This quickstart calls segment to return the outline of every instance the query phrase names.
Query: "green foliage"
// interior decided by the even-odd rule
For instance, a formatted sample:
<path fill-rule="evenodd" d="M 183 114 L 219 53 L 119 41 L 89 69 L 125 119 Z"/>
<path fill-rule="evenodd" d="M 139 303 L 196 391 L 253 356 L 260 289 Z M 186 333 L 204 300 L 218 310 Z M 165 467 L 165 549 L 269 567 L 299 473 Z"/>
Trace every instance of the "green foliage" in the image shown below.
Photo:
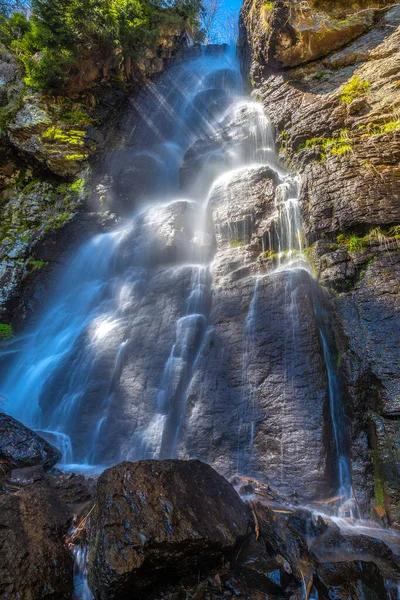
<path fill-rule="evenodd" d="M 235 248 L 244 246 L 244 243 L 242 241 L 235 239 L 230 241 L 230 246 L 231 248 Z"/>
<path fill-rule="evenodd" d="M 342 155 L 352 151 L 352 146 L 348 136 L 347 130 L 342 129 L 338 138 L 331 138 L 317 137 L 309 139 L 302 143 L 298 147 L 298 151 L 305 148 L 311 148 L 320 147 L 321 149 L 320 155 L 322 163 L 326 158 L 327 154 Z"/>
<path fill-rule="evenodd" d="M 12 48 L 18 55 L 18 46 L 22 38 L 30 29 L 30 23 L 25 14 L 18 12 L 14 12 L 8 19 L 4 15 L 0 15 L 0 42 L 6 46 Z"/>
<path fill-rule="evenodd" d="M 339 234 L 337 237 L 337 241 L 339 245 L 345 246 L 351 252 L 359 252 L 364 250 L 367 244 L 365 239 L 357 236 L 353 234 L 351 235 Z"/>
<path fill-rule="evenodd" d="M 12 326 L 8 324 L 0 323 L 0 342 L 3 342 L 13 337 L 13 331 Z"/>
<path fill-rule="evenodd" d="M 27 75 L 26 84 L 45 91 L 60 91 L 74 69 L 90 53 L 100 58 L 101 63 L 105 64 L 114 56 L 121 53 L 126 65 L 131 59 L 136 60 L 157 40 L 162 41 L 162 33 L 168 29 L 180 33 L 187 21 L 196 27 L 201 6 L 201 0 L 173 0 L 169 3 L 162 0 L 32 0 L 32 14 L 29 20 L 21 13 L 0 17 L 0 39 L 7 46 L 16 51 L 24 63 Z"/>
<path fill-rule="evenodd" d="M 30 269 L 30 271 L 34 272 L 41 269 L 42 268 L 48 263 L 44 261 L 39 259 L 34 259 L 33 257 L 29 257 L 27 261 L 27 265 Z"/>
<path fill-rule="evenodd" d="M 45 90 L 56 90 L 61 88 L 68 79 L 68 70 L 73 64 L 73 56 L 70 51 L 63 49 L 56 51 L 45 49 L 39 57 L 26 55 L 23 58 L 24 63 L 27 75 L 25 79 L 26 84 L 32 87 Z"/>
<path fill-rule="evenodd" d="M 355 75 L 343 86 L 340 98 L 341 102 L 342 103 L 347 105 L 357 98 L 364 96 L 370 86 L 370 82 L 367 80 L 363 80 L 357 75 Z"/>
<path fill-rule="evenodd" d="M 394 120 L 380 125 L 373 123 L 369 123 L 366 125 L 360 125 L 359 130 L 364 132 L 362 137 L 370 137 L 376 135 L 394 132 L 400 128 L 400 120 Z"/>
<path fill-rule="evenodd" d="M 331 150 L 330 150 L 332 154 L 338 155 L 342 155 L 348 153 L 352 151 L 352 147 L 351 144 L 347 143 L 342 143 L 338 145 L 334 145 Z"/>
<path fill-rule="evenodd" d="M 383 245 L 390 243 L 400 244 L 400 225 L 393 225 L 385 229 L 378 227 L 371 229 L 368 233 L 361 237 L 353 233 L 344 234 L 344 233 L 339 234 L 336 238 L 338 245 L 346 247 L 350 252 L 361 252 L 366 249 L 372 244 L 376 243 Z M 368 262 L 368 264 L 372 264 L 376 258 L 374 255 Z"/>

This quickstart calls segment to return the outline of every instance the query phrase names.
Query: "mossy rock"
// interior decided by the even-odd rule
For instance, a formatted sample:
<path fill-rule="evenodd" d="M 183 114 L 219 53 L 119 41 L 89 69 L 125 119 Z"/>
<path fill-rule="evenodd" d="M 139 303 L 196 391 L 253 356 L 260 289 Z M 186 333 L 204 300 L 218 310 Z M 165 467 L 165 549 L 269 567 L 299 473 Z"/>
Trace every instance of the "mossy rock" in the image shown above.
<path fill-rule="evenodd" d="M 13 122 L 9 124 L 7 128 L 10 140 L 15 147 L 24 153 L 33 157 L 55 174 L 64 177 L 69 177 L 77 174 L 84 168 L 91 153 L 95 151 L 96 144 L 87 138 L 87 128 L 76 124 L 55 120 L 39 96 L 31 96 L 24 101 L 22 109 L 17 113 Z"/>

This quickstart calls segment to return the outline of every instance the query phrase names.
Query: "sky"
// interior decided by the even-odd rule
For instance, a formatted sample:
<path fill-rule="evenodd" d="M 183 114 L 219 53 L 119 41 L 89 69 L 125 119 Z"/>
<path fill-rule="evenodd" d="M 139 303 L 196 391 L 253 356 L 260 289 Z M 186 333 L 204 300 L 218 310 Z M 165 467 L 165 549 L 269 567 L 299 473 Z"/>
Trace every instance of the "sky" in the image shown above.
<path fill-rule="evenodd" d="M 230 41 L 228 38 L 232 36 L 233 27 L 237 28 L 237 25 L 239 17 L 239 12 L 242 4 L 242 0 L 220 0 L 220 4 L 218 12 L 216 16 L 210 40 L 211 42 L 220 43 Z M 214 2 L 217 0 L 210 0 L 210 2 Z M 207 1 L 205 3 L 207 6 Z"/>

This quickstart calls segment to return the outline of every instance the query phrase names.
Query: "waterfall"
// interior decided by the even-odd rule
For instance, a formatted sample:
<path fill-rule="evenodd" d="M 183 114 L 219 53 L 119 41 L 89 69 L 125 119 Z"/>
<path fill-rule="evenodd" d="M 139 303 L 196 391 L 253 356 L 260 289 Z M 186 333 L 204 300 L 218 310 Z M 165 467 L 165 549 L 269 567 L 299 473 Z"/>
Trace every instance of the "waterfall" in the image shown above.
<path fill-rule="evenodd" d="M 198 445 L 188 451 L 182 439 L 196 428 L 196 411 L 210 410 L 229 377 L 235 381 L 219 412 L 221 416 L 233 406 L 227 425 L 233 438 L 224 472 L 268 475 L 269 463 L 283 489 L 292 486 L 298 447 L 308 443 L 293 434 L 295 427 L 308 426 L 313 406 L 301 406 L 299 423 L 294 415 L 287 432 L 284 428 L 303 382 L 296 380 L 296 352 L 302 341 L 302 315 L 298 305 L 300 295 L 311 293 L 311 272 L 305 257 L 299 202 L 300 179 L 282 169 L 275 148 L 273 127 L 260 104 L 244 97 L 235 52 L 227 47 L 198 50 L 193 46 L 190 57 L 173 65 L 156 84 L 150 83 L 131 101 L 123 126 L 123 145 L 104 160 L 104 181 L 112 180 L 115 205 L 124 221 L 112 231 L 95 236 L 83 244 L 60 271 L 39 314 L 23 333 L 3 346 L 0 395 L 6 398 L 4 410 L 42 433 L 63 451 L 62 468 L 99 471 L 122 460 L 192 456 L 209 459 L 218 467 L 222 449 L 205 433 Z M 237 373 L 218 373 L 204 398 L 201 374 L 213 367 L 204 354 L 222 317 L 212 312 L 219 291 L 212 269 L 234 273 L 251 292 L 240 307 L 230 309 L 241 333 L 217 350 L 219 356 L 239 355 Z M 328 333 L 315 298 L 315 318 L 319 328 L 321 347 L 317 358 L 325 364 L 327 390 L 317 390 L 320 398 L 325 392 L 329 400 L 331 447 L 337 475 L 337 493 L 348 501 L 352 496 L 350 466 L 347 456 L 342 401 Z M 264 381 L 259 368 L 262 361 L 263 334 L 271 328 L 263 309 L 279 283 L 285 296 L 275 302 L 284 304 L 282 333 L 283 356 L 272 378 L 282 392 L 278 419 L 259 398 Z M 266 212 L 261 202 L 268 186 L 275 186 L 273 201 Z M 258 446 L 260 426 L 269 419 L 268 441 Z M 225 252 L 226 263 L 215 268 L 215 252 Z M 252 196 L 253 177 L 259 177 L 261 191 Z M 184 171 L 192 156 L 194 167 Z M 224 431 L 215 433 L 216 439 L 223 439 Z M 266 469 L 259 468 L 259 453 Z M 255 234 L 255 222 L 263 235 Z M 77 565 L 86 559 L 78 555 Z"/>

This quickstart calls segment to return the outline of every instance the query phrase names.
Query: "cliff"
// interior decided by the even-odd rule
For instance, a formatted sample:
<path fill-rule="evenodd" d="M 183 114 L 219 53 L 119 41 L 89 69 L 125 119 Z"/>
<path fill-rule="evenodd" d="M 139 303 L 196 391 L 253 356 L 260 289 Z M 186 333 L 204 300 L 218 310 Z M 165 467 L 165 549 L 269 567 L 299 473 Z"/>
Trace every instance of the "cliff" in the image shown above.
<path fill-rule="evenodd" d="M 243 73 L 254 97 L 262 103 L 275 128 L 282 158 L 289 169 L 301 175 L 300 202 L 307 252 L 319 282 L 329 291 L 334 318 L 337 358 L 350 428 L 353 482 L 358 503 L 363 513 L 386 510 L 392 525 L 400 521 L 400 475 L 398 458 L 400 447 L 400 380 L 398 369 L 400 354 L 400 252 L 400 7 L 388 2 L 368 2 L 281 1 L 269 2 L 246 0 L 241 11 L 239 44 Z"/>

